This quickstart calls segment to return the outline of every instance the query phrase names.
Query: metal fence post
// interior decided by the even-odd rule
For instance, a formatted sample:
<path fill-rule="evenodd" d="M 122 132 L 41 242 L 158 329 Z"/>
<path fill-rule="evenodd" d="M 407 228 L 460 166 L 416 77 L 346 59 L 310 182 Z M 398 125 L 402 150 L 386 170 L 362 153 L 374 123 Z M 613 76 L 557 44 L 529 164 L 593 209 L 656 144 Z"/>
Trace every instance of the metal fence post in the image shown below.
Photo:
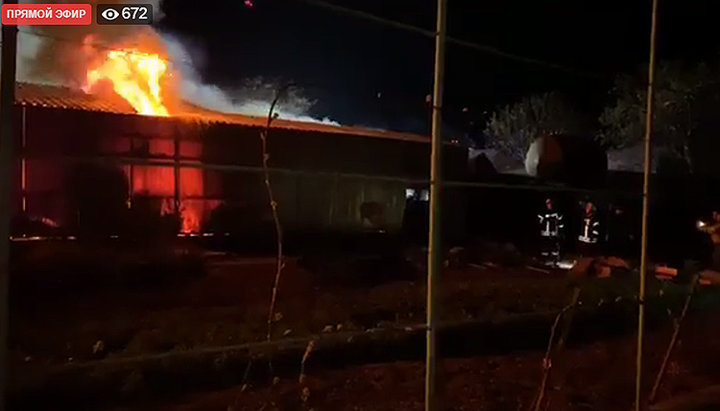
<path fill-rule="evenodd" d="M 437 25 L 435 39 L 435 56 L 434 83 L 432 105 L 432 132 L 429 227 L 427 296 L 426 363 L 425 411 L 431 411 L 436 409 L 437 393 L 437 366 L 436 361 L 437 323 L 437 305 L 436 301 L 438 280 L 442 259 L 441 236 L 441 184 L 442 172 L 441 168 L 442 144 L 441 130 L 442 126 L 441 116 L 444 69 L 444 54 L 446 30 L 446 10 L 447 0 L 438 0 L 437 7 Z"/>
<path fill-rule="evenodd" d="M 637 344 L 635 394 L 635 410 L 639 411 L 643 408 L 641 404 L 642 382 L 643 348 L 645 305 L 645 296 L 647 264 L 647 236 L 649 197 L 649 184 L 651 172 L 651 145 L 653 110 L 655 66 L 655 54 L 657 23 L 657 16 L 658 0 L 653 0 L 652 7 L 648 77 L 646 117 L 646 124 L 644 140 L 644 168 L 643 191 L 642 233 L 641 244 L 641 260 L 639 276 L 638 309 L 638 329 Z"/>

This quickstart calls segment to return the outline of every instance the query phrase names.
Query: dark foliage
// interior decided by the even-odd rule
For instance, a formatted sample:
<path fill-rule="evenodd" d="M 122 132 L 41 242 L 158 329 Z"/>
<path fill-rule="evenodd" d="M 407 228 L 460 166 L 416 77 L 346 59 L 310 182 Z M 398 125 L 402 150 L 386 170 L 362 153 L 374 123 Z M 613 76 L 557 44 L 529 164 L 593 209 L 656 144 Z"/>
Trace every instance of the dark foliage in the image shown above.
<path fill-rule="evenodd" d="M 528 96 L 517 102 L 497 109 L 492 115 L 487 124 L 485 132 L 488 138 L 489 146 L 497 149 L 520 164 L 524 161 L 529 145 L 538 137 L 542 135 L 561 133 L 580 135 L 586 134 L 589 128 L 589 123 L 562 95 L 555 93 L 547 93 Z"/>
<path fill-rule="evenodd" d="M 717 69 L 706 64 L 690 66 L 675 62 L 666 62 L 658 65 L 655 84 L 655 94 L 652 137 L 655 154 L 661 161 L 657 168 L 672 174 L 694 173 L 719 175 L 720 171 L 716 157 L 720 149 L 720 145 L 714 135 L 719 121 L 716 114 L 720 105 L 720 77 Z M 647 91 L 647 70 L 642 70 L 635 74 L 618 76 L 611 93 L 616 100 L 600 115 L 601 130 L 598 138 L 606 147 L 621 148 L 640 144 L 644 135 Z"/>

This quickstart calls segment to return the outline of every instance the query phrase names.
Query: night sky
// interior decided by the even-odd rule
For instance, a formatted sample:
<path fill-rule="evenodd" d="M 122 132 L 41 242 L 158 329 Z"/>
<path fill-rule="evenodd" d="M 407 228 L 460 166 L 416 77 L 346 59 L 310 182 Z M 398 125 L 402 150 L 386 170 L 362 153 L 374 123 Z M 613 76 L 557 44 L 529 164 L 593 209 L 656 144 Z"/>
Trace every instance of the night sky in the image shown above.
<path fill-rule="evenodd" d="M 164 0 L 163 7 L 166 15 L 158 27 L 183 38 L 194 45 L 196 60 L 205 81 L 221 85 L 234 85 L 239 78 L 261 75 L 291 80 L 304 88 L 309 96 L 319 99 L 313 114 L 332 117 L 342 122 L 425 132 L 430 122 L 424 97 L 431 91 L 434 43 L 431 38 L 344 15 L 297 0 L 253 0 L 253 7 L 246 7 L 242 0 Z M 607 92 L 616 73 L 634 70 L 647 60 L 651 0 L 600 0 L 487 1 L 449 0 L 448 35 L 491 46 L 503 51 L 565 65 L 595 75 L 575 74 L 518 62 L 454 45 L 448 45 L 445 95 L 446 117 L 453 126 L 462 128 L 472 119 L 482 119 L 483 112 L 531 93 L 556 90 L 567 93 L 577 105 L 591 112 L 598 111 L 607 100 Z M 659 59 L 717 60 L 720 45 L 719 2 L 712 0 L 660 0 Z M 333 3 L 429 29 L 435 26 L 435 0 L 327 0 Z M 462 107 L 470 107 L 467 114 L 462 113 Z"/>

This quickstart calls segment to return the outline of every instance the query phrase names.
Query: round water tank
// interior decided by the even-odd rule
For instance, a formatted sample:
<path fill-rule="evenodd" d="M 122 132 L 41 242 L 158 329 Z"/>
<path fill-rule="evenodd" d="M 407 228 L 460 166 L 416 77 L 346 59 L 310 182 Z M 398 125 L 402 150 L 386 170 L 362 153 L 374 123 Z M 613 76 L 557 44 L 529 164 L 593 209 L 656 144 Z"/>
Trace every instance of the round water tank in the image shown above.
<path fill-rule="evenodd" d="M 525 161 L 526 172 L 530 175 L 541 179 L 565 183 L 580 186 L 592 186 L 602 184 L 607 174 L 607 155 L 600 145 L 595 141 L 589 138 L 561 134 L 559 135 L 547 135 L 537 138 L 529 147 Z"/>

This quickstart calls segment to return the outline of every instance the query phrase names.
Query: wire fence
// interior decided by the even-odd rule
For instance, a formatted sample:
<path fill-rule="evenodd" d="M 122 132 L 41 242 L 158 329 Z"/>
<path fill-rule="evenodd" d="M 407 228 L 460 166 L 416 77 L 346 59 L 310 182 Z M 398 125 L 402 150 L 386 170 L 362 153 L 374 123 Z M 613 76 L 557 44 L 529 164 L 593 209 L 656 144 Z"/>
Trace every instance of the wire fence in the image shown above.
<path fill-rule="evenodd" d="M 148 324 L 132 326 L 130 342 L 112 342 L 112 326 L 90 326 L 91 332 L 83 331 L 83 318 L 74 319 L 81 328 L 69 327 L 73 347 L 66 356 L 50 343 L 44 349 L 54 353 L 52 359 L 31 358 L 25 366 L 44 360 L 56 364 L 44 370 L 54 379 L 88 378 L 104 369 L 128 368 L 145 369 L 153 364 L 168 364 L 185 359 L 203 372 L 211 372 L 207 367 L 224 370 L 226 366 L 239 370 L 235 377 L 239 386 L 256 384 L 263 380 L 268 359 L 272 359 L 274 377 L 288 375 L 292 369 L 310 377 L 330 361 L 328 352 L 335 350 L 364 350 L 373 344 L 412 347 L 427 329 L 422 322 L 424 311 L 417 284 L 423 282 L 413 273 L 407 280 L 392 271 L 405 271 L 404 264 L 416 267 L 410 271 L 417 273 L 425 269 L 420 238 L 416 255 L 408 255 L 409 249 L 398 255 L 400 261 L 381 258 L 369 267 L 356 269 L 351 257 L 341 257 L 354 247 L 331 235 L 327 239 L 299 252 L 290 248 L 292 257 L 283 256 L 280 260 L 284 268 L 277 299 L 278 306 L 264 321 L 256 312 L 266 299 L 251 295 L 229 297 L 221 291 L 214 291 L 215 295 L 198 296 L 204 304 L 223 306 L 236 317 L 198 308 L 197 318 L 188 317 L 182 326 L 193 331 L 180 331 L 170 318 L 182 311 L 168 291 L 148 291 L 137 305 L 124 303 L 119 306 L 148 313 Z M 448 288 L 449 296 L 441 299 L 440 306 L 449 312 L 442 317 L 438 326 L 442 335 L 460 329 L 480 330 L 496 321 L 492 312 L 484 313 L 472 304 L 473 300 L 496 305 L 497 311 L 509 316 L 507 328 L 497 331 L 501 335 L 519 324 L 541 324 L 549 330 L 559 312 L 569 312 L 564 277 L 550 274 L 551 269 L 533 266 L 532 262 L 520 256 L 533 254 L 533 239 L 524 239 L 520 233 L 514 241 L 523 252 L 493 250 L 490 244 L 478 247 L 465 243 L 466 252 L 456 256 L 445 247 L 443 258 L 447 265 L 441 288 Z M 431 184 L 429 179 L 330 171 L 249 165 L 210 163 L 187 157 L 147 157 L 41 154 L 26 150 L 24 156 L 27 161 L 62 164 L 61 169 L 76 164 L 94 163 L 105 166 L 179 170 L 196 170 L 231 175 L 255 176 L 241 185 L 253 184 L 259 192 L 267 173 L 275 191 L 279 218 L 291 233 L 293 213 L 310 218 L 311 212 L 320 216 L 319 222 L 326 222 L 331 211 L 336 222 L 342 219 L 340 210 L 348 208 L 350 217 L 361 219 L 361 204 L 373 200 L 384 203 L 384 193 L 372 191 L 387 184 L 398 201 L 397 208 L 405 211 L 406 189 L 424 190 Z M 589 195 L 621 196 L 616 190 L 592 190 L 541 184 L 488 183 L 480 181 L 444 180 L 449 195 L 459 197 L 476 190 L 488 193 L 479 204 L 505 192 L 524 203 L 518 226 L 527 233 L 535 232 L 535 213 L 547 195 L 566 196 L 565 204 L 572 204 Z M 244 258 L 210 257 L 208 277 L 189 289 L 189 293 L 201 292 L 202 284 L 231 289 L 247 287 L 262 291 L 266 287 L 271 263 L 243 263 Z M 634 306 L 633 293 L 626 287 L 610 280 L 606 285 L 589 279 L 578 300 L 570 305 L 574 310 L 579 300 L 586 307 L 614 307 L 619 310 Z M 364 189 L 357 188 L 358 201 L 344 203 L 339 196 L 289 212 L 300 200 L 294 199 L 284 178 L 294 182 L 301 178 L 309 191 L 331 193 L 334 185 L 354 191 L 351 181 L 365 181 Z M 272 338 L 267 341 L 252 331 L 230 332 L 208 328 L 205 323 L 245 330 L 270 319 Z M 479 282 L 468 290 L 462 290 L 463 275 L 483 276 L 505 284 L 488 287 Z M 379 248 L 397 246 L 372 234 L 360 245 L 376 254 Z M 30 324 L 19 338 L 32 358 L 39 355 L 28 337 L 38 330 Z M 671 305 L 684 288 L 678 286 L 654 303 Z M 382 271 L 387 278 L 354 285 L 352 277 L 374 277 L 373 271 Z M 402 228 L 403 211 L 396 215 L 387 209 L 388 216 L 396 229 Z M 501 201 L 506 209 L 481 220 L 484 224 L 507 214 L 510 202 Z M 224 199 L 222 195 L 209 198 L 182 194 L 181 199 L 206 201 Z M 320 300 L 313 311 L 302 307 L 302 301 L 309 298 Z M 532 291 L 536 287 L 557 288 L 540 298 Z M 502 280 L 495 276 L 506 270 L 520 270 L 524 274 L 510 274 Z M 152 328 L 158 329 L 160 342 L 142 341 L 153 334 Z M 122 237 L 109 244 L 123 254 Z M 253 272 L 264 280 L 252 280 L 241 273 Z M 532 337 L 537 343 L 548 344 L 541 334 Z M 39 201 L 28 191 L 30 207 Z M 147 307 L 164 306 L 164 315 Z M 409 293 L 413 298 L 397 298 L 397 292 Z M 359 306 L 358 312 L 341 308 L 355 304 Z M 561 323 L 556 328 L 556 335 L 561 335 L 564 328 Z M 305 355 L 309 340 L 314 344 L 310 353 Z M 270 236 L 271 225 L 264 225 L 265 235 Z M 98 307 L 110 317 L 113 309 Z M 494 268 L 491 264 L 510 264 L 505 268 Z M 180 187 L 184 177 L 193 179 L 179 171 Z M 169 353 L 161 348 L 164 344 L 173 346 Z M 473 340 L 482 347 L 488 344 L 481 339 Z M 82 255 L 104 251 L 87 249 Z M 487 292 L 497 293 L 498 297 L 488 299 Z M 370 306 L 360 301 L 377 300 Z M 522 294 L 520 298 L 512 296 L 518 289 Z M 274 134 L 271 128 L 268 138 L 271 142 Z M 263 196 L 256 196 L 257 202 L 264 202 Z M 321 288 L 318 293 L 308 283 Z M 651 288 L 664 286 L 653 282 Z M 165 196 L 173 198 L 171 189 Z M 382 360 L 391 358 L 366 356 Z M 311 181 L 325 182 L 315 186 Z M 316 257 L 327 252 L 327 258 Z M 518 262 L 509 262 L 520 255 Z M 619 297 L 619 304 L 610 304 Z M 408 358 L 396 351 L 399 358 Z M 58 312 L 56 307 L 46 312 Z M 262 209 L 271 210 L 267 203 Z M 640 200 L 631 192 L 633 200 Z M 254 231 L 245 231 L 247 237 Z M 111 302 L 117 297 L 107 297 Z"/>
<path fill-rule="evenodd" d="M 231 255 L 202 254 L 202 264 L 194 265 L 192 245 L 159 237 L 170 245 L 170 253 L 159 243 L 135 238 L 132 246 L 95 237 L 79 246 L 51 245 L 55 250 L 16 247 L 21 275 L 39 274 L 36 283 L 17 282 L 19 306 L 11 353 L 14 368 L 34 378 L 23 378 L 14 392 L 27 393 L 50 392 L 49 401 L 79 401 L 87 389 L 101 396 L 118 396 L 118 390 L 138 390 L 137 374 L 149 386 L 174 383 L 176 392 L 195 389 L 189 375 L 215 380 L 214 374 L 240 388 L 234 405 L 248 400 L 246 386 L 256 383 L 282 384 L 279 377 L 297 376 L 294 405 L 313 408 L 306 377 L 325 368 L 372 361 L 418 360 L 417 349 L 429 327 L 423 321 L 428 314 L 422 275 L 428 268 L 423 241 L 405 234 L 408 200 L 435 182 L 428 178 L 272 166 L 274 153 L 266 145 L 274 136 L 272 108 L 265 128 L 252 130 L 263 143 L 256 165 L 217 162 L 180 156 L 176 147 L 173 155 L 157 156 L 39 154 L 23 149 L 20 162 L 59 162 L 61 170 L 80 162 L 138 168 L 125 175 L 133 185 L 135 172 L 142 167 L 170 170 L 173 189 L 159 196 L 174 200 L 176 214 L 180 200 L 214 201 L 225 198 L 182 191 L 184 182 L 199 178 L 182 170 L 249 176 L 254 180 L 232 180 L 237 187 L 245 184 L 267 189 L 267 197 L 254 197 L 265 206 L 250 218 L 264 219 L 270 209 L 277 254 L 271 263 Z M 500 244 L 496 239 L 442 248 L 440 295 L 434 297 L 440 310 L 434 330 L 449 339 L 460 336 L 467 341 L 447 343 L 454 355 L 532 350 L 545 353 L 524 359 L 536 363 L 531 385 L 518 391 L 522 409 L 550 409 L 562 399 L 555 388 L 569 385 L 569 361 L 576 356 L 564 348 L 575 327 L 585 331 L 610 317 L 618 322 L 599 332 L 598 338 L 614 333 L 631 333 L 635 325 L 617 320 L 645 304 L 653 321 L 667 321 L 675 309 L 679 319 L 667 353 L 669 357 L 696 287 L 663 282 L 648 278 L 647 291 L 627 275 L 633 268 L 595 255 L 565 251 L 573 258 L 571 274 L 538 265 L 532 257 L 540 240 L 527 234 L 516 239 L 517 248 Z M 499 213 L 482 217 L 481 226 L 512 212 L 523 213 L 518 226 L 529 227 L 525 233 L 537 231 L 531 221 L 547 196 L 563 197 L 568 210 L 587 197 L 640 200 L 640 194 L 616 189 L 587 189 L 561 185 L 490 182 L 456 179 L 441 181 L 449 196 L 457 197 L 480 191 L 488 195 L 470 208 L 494 196 L 501 197 Z M 329 235 L 291 258 L 284 253 L 287 215 L 321 215 L 320 220 L 337 219 L 340 208 L 366 230 L 355 240 Z M 352 16 L 434 37 L 437 33 L 318 1 L 306 2 Z M 503 52 L 485 46 L 449 38 L 449 42 L 546 68 L 577 72 L 566 67 Z M 329 194 L 326 201 L 310 201 L 302 207 L 298 180 L 314 193 Z M 393 222 L 382 221 L 381 212 L 363 205 L 389 200 Z M 110 291 L 97 292 L 97 273 L 114 273 Z M 67 316 L 60 327 L 52 327 L 41 313 Z M 638 371 L 635 407 L 641 407 L 642 382 Z M 43 283 L 62 284 L 55 288 L 23 293 Z M 101 321 L 83 317 L 89 307 L 96 309 Z M 401 233 L 395 238 L 383 230 L 390 222 Z M 353 201 L 340 201 L 342 188 L 353 192 Z M 32 191 L 20 183 L 19 196 L 32 198 Z M 648 264 L 644 261 L 637 282 L 644 283 Z M 258 233 L 243 227 L 232 232 L 248 236 Z M 428 211 L 421 208 L 414 223 L 425 219 Z M 450 208 L 449 214 L 468 214 L 472 211 Z M 136 264 L 152 255 L 160 256 L 158 261 Z M 350 181 L 368 182 L 359 191 Z M 666 367 L 663 363 L 656 380 L 660 381 Z M 204 269 L 210 271 L 200 279 L 194 276 Z M 184 284 L 181 273 L 194 278 Z M 514 201 L 527 202 L 520 207 L 511 206 Z M 637 370 L 645 366 L 638 355 Z M 182 282 L 182 292 L 172 290 Z"/>

